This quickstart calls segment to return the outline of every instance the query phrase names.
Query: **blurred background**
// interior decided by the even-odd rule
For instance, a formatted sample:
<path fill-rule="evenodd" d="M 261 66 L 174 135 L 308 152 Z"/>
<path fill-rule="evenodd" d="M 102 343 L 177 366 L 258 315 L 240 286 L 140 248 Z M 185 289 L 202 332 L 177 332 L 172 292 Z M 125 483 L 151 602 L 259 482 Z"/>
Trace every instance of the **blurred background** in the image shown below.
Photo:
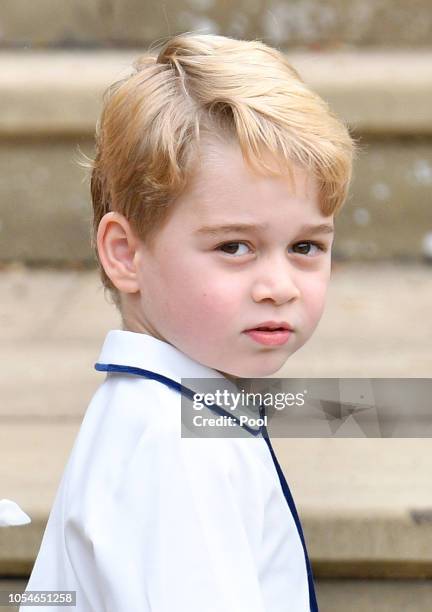
<path fill-rule="evenodd" d="M 186 30 L 250 39 L 257 38 L 282 50 L 301 75 L 350 125 L 361 146 L 349 200 L 337 220 L 332 279 L 326 312 L 313 338 L 287 362 L 279 377 L 432 377 L 432 13 L 429 0 L 189 0 L 157 2 L 142 0 L 2 0 L 0 8 L 0 301 L 0 498 L 14 499 L 33 520 L 27 525 L 0 528 L 0 589 L 23 589 L 35 558 L 57 486 L 89 400 L 103 378 L 93 368 L 107 330 L 121 326 L 116 310 L 104 297 L 90 246 L 91 207 L 88 175 L 78 163 L 82 153 L 92 156 L 94 131 L 105 87 L 127 73 L 131 62 L 148 47 Z M 301 516 L 316 578 L 319 603 L 323 612 L 420 611 L 432 610 L 432 453 L 429 439 L 344 439 L 343 433 L 331 439 L 281 439 L 274 442 Z M 415 397 L 411 407 L 415 418 Z"/>

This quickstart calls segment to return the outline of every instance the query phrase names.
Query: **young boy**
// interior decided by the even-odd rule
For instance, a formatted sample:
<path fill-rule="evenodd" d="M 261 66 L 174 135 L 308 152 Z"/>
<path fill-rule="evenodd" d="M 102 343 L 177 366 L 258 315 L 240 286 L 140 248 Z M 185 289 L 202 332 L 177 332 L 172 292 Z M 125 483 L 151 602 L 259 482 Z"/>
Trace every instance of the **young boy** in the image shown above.
<path fill-rule="evenodd" d="M 346 198 L 351 172 L 353 144 L 346 127 L 333 116 L 324 102 L 309 90 L 281 53 L 257 41 L 240 41 L 220 36 L 185 34 L 173 38 L 155 53 L 145 55 L 136 62 L 134 74 L 111 87 L 101 118 L 92 177 L 95 245 L 104 285 L 109 288 L 122 316 L 123 329 L 108 332 L 96 368 L 108 373 L 88 408 L 64 472 L 27 590 L 76 590 L 76 609 L 80 612 L 302 612 L 318 610 L 310 564 L 298 515 L 265 429 L 242 438 L 181 438 L 181 379 L 215 378 L 232 385 L 238 377 L 263 377 L 273 374 L 309 339 L 322 315 L 330 273 L 334 218 Z"/>

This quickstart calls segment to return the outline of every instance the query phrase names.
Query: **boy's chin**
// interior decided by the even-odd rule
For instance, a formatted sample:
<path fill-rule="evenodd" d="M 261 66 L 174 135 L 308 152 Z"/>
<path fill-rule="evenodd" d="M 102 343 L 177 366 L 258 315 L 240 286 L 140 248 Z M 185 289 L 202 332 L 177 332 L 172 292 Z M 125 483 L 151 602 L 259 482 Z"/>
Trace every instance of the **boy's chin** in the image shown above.
<path fill-rule="evenodd" d="M 219 372 L 228 379 L 235 383 L 238 379 L 245 378 L 262 378 L 273 375 L 279 371 L 284 365 L 288 358 L 287 356 L 285 359 L 280 362 L 276 364 L 271 364 L 263 365 L 261 364 L 244 368 L 238 371 L 229 373 L 221 371 Z"/>

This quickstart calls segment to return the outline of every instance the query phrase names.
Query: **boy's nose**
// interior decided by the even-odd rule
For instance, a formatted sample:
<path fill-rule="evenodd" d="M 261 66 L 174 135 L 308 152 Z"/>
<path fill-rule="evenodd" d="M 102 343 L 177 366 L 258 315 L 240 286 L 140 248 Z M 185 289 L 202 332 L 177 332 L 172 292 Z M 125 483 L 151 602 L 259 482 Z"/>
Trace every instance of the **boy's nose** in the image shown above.
<path fill-rule="evenodd" d="M 270 299 L 277 304 L 282 304 L 299 298 L 300 294 L 299 288 L 292 273 L 286 263 L 281 264 L 270 264 L 262 272 L 259 277 L 255 279 L 252 289 L 252 297 L 255 302 L 259 302 L 266 299 Z"/>

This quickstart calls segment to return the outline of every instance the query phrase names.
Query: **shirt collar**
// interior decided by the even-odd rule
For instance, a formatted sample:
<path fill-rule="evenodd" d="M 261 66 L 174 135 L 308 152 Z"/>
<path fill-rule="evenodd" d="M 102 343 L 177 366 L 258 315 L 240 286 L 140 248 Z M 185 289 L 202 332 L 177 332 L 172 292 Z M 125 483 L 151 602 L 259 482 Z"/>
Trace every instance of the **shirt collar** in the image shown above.
<path fill-rule="evenodd" d="M 98 359 L 98 363 L 113 364 L 142 368 L 170 378 L 181 384 L 181 379 L 190 378 L 220 378 L 229 383 L 231 382 L 219 372 L 194 360 L 172 345 L 147 334 L 121 330 L 110 330 L 107 334 Z"/>
<path fill-rule="evenodd" d="M 112 364 L 139 368 L 150 371 L 168 378 L 184 386 L 184 379 L 197 379 L 187 381 L 186 386 L 191 392 L 200 393 L 211 390 L 205 385 L 200 387 L 199 379 L 217 379 L 216 388 L 221 391 L 226 390 L 236 393 L 240 391 L 233 382 L 214 369 L 206 366 L 194 360 L 172 345 L 147 334 L 121 330 L 110 330 L 107 334 L 98 359 L 98 364 Z M 260 429 L 243 427 L 256 436 Z M 244 410 L 238 409 L 236 415 L 247 414 Z"/>

